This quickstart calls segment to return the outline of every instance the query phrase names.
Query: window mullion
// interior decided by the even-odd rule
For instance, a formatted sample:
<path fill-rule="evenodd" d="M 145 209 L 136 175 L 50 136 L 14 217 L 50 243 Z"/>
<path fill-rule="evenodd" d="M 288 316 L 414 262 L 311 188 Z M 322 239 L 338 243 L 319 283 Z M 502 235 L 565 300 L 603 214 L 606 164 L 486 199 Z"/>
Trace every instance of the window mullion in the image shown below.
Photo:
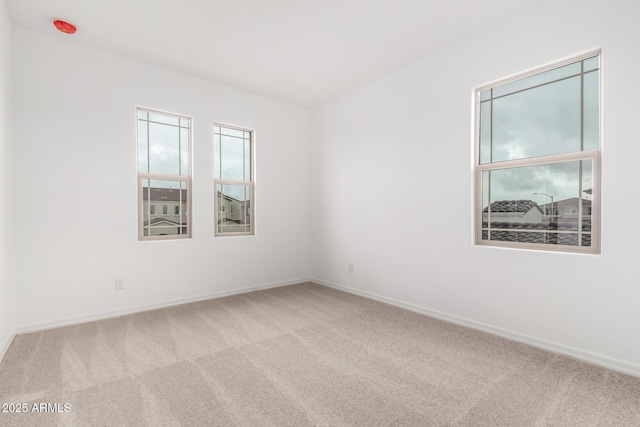
<path fill-rule="evenodd" d="M 552 155 L 541 157 L 536 157 L 524 159 L 510 160 L 492 163 L 482 164 L 477 165 L 478 169 L 482 171 L 487 170 L 505 169 L 528 166 L 549 164 L 590 159 L 595 161 L 598 156 L 598 151 L 592 150 L 579 152 L 567 153 Z"/>

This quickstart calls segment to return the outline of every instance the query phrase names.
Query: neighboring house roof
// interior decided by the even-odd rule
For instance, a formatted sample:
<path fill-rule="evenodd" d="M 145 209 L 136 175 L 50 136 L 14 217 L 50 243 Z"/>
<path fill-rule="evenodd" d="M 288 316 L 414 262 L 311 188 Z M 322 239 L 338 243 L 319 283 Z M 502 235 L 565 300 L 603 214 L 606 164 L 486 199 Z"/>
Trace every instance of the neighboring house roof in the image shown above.
<path fill-rule="evenodd" d="M 185 189 L 159 188 L 151 187 L 149 190 L 143 189 L 143 200 L 147 201 L 150 192 L 152 202 L 167 202 L 169 201 L 180 202 L 178 201 L 187 202 L 187 190 Z M 222 195 L 222 197 L 229 201 L 243 203 L 250 207 L 250 201 L 241 201 L 218 191 L 218 195 Z M 182 192 L 182 196 L 180 199 L 180 192 Z"/>
<path fill-rule="evenodd" d="M 545 238 L 545 234 L 539 233 L 516 232 L 492 231 L 491 236 L 491 241 L 502 241 L 527 243 L 548 244 L 552 244 L 572 246 L 578 246 L 579 234 L 566 234 L 554 233 L 548 234 Z M 591 246 L 591 234 L 583 234 L 583 239 L 582 246 Z M 483 231 L 483 240 L 487 240 L 487 235 L 486 231 Z"/>
<path fill-rule="evenodd" d="M 158 202 L 173 201 L 178 202 L 181 200 L 186 203 L 187 199 L 187 190 L 185 189 L 182 190 L 169 188 L 158 188 L 152 187 L 148 189 L 150 190 L 143 189 L 143 200 L 147 202 L 149 193 L 151 193 L 151 202 Z M 182 199 L 180 199 L 180 192 L 182 192 Z"/>
<path fill-rule="evenodd" d="M 163 223 L 167 225 L 183 226 L 187 224 L 185 223 L 180 223 L 164 218 L 155 218 L 150 221 L 145 221 L 144 224 L 145 226 L 150 225 L 156 225 L 160 223 Z"/>
<path fill-rule="evenodd" d="M 218 192 L 218 196 L 222 196 L 225 199 L 232 202 L 236 202 L 250 206 L 250 200 L 241 201 L 226 194 L 222 193 L 219 190 Z"/>
<path fill-rule="evenodd" d="M 526 213 L 535 208 L 542 214 L 542 211 L 535 201 L 529 200 L 503 200 L 491 203 L 490 207 L 492 213 Z M 483 212 L 489 212 L 489 206 L 484 208 Z"/>
<path fill-rule="evenodd" d="M 491 222 L 491 240 L 500 241 L 531 243 L 543 243 L 576 246 L 578 245 L 579 234 L 575 224 L 541 223 L 521 223 L 499 222 Z M 582 246 L 591 246 L 591 235 L 586 233 L 582 234 L 583 238 Z M 488 240 L 487 222 L 483 222 L 482 240 Z M 591 232 L 591 223 L 584 223 L 581 231 L 586 232 Z M 559 233 L 556 231 L 564 231 L 569 233 Z M 538 232 L 532 230 L 544 231 L 544 233 Z"/>
<path fill-rule="evenodd" d="M 553 244 L 575 246 L 579 245 L 580 234 L 577 222 L 529 222 L 523 223 L 515 222 L 491 221 L 491 240 L 498 241 L 545 244 Z M 499 209 L 498 212 L 525 213 L 535 207 L 542 213 L 541 207 L 534 202 L 525 200 L 495 202 L 491 204 L 492 213 L 495 213 L 494 209 Z M 591 246 L 591 225 L 590 221 L 583 221 L 582 226 L 582 240 L 582 246 Z M 577 206 L 578 198 L 554 202 L 554 206 Z M 488 231 L 489 225 L 485 220 L 482 224 L 482 240 L 488 240 Z M 590 206 L 591 201 L 583 199 L 583 206 Z M 487 212 L 489 208 L 485 208 L 482 212 Z"/>

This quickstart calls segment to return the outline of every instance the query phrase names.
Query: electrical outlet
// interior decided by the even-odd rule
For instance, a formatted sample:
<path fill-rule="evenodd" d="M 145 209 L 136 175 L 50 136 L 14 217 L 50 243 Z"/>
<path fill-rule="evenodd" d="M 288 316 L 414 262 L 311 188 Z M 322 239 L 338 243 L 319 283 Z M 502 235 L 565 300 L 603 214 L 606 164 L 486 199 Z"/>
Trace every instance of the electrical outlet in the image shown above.
<path fill-rule="evenodd" d="M 347 267 L 348 272 L 353 274 L 354 272 L 354 265 L 353 263 L 349 263 Z"/>
<path fill-rule="evenodd" d="M 125 287 L 123 278 L 116 278 L 115 281 L 115 290 L 124 290 Z"/>

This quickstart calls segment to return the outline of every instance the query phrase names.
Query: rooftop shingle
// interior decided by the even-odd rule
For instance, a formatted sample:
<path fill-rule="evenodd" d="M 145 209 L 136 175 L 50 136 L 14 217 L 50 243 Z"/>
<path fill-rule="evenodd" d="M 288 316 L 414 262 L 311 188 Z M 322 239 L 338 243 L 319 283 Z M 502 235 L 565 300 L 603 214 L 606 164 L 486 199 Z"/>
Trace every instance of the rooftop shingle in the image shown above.
<path fill-rule="evenodd" d="M 491 205 L 484 208 L 482 212 L 489 212 L 489 207 L 491 208 L 491 212 L 496 213 L 528 213 L 531 209 L 536 208 L 542 213 L 542 211 L 535 201 L 529 200 L 503 200 L 501 201 L 494 201 Z"/>

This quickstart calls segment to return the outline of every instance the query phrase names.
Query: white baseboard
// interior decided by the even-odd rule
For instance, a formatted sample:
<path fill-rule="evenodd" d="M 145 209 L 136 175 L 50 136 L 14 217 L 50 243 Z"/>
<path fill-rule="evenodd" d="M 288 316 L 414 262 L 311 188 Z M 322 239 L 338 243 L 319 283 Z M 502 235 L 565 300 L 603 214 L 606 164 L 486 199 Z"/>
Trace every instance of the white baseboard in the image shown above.
<path fill-rule="evenodd" d="M 640 377 L 640 366 L 571 347 L 502 328 L 454 315 L 449 314 L 409 303 L 329 282 L 312 277 L 311 281 L 318 284 L 354 294 L 402 308 L 428 316 L 502 337 L 514 341 L 526 344 L 553 352 L 562 354 L 596 365 L 627 374 Z"/>
<path fill-rule="evenodd" d="M 77 316 L 74 316 L 42 322 L 37 322 L 19 326 L 16 330 L 16 334 L 35 332 L 64 326 L 68 326 L 78 324 L 136 313 L 167 307 L 205 300 L 225 297 L 255 291 L 279 287 L 312 281 L 310 277 L 306 277 L 283 282 L 276 282 L 258 285 L 250 286 L 238 289 L 218 291 L 206 294 L 171 300 L 107 311 Z"/>

